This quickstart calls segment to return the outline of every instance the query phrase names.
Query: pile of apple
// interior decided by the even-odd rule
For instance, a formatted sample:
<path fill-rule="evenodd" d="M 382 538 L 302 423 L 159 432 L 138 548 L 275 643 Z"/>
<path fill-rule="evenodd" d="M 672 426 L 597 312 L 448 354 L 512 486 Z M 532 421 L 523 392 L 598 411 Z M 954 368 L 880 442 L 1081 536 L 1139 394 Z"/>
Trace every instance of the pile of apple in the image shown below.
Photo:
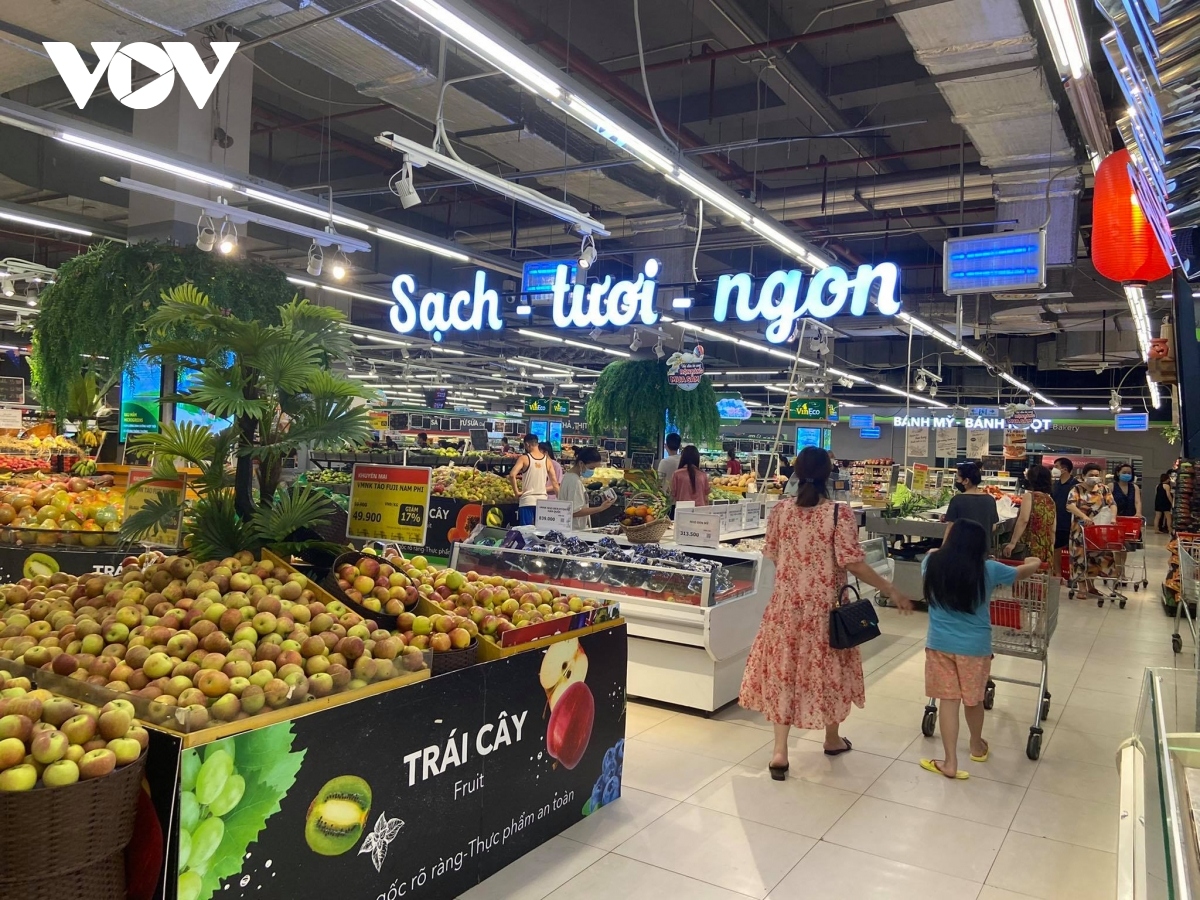
<path fill-rule="evenodd" d="M 325 604 L 317 600 L 304 575 L 254 559 L 248 551 L 224 560 L 201 563 L 155 552 L 125 559 L 119 575 L 72 576 L 62 572 L 30 578 L 0 588 L 0 657 L 148 700 L 156 721 L 172 720 L 194 730 L 213 720 L 237 721 L 263 711 L 352 689 L 426 667 L 424 653 L 401 636 L 379 628 L 338 601 Z"/>
<path fill-rule="evenodd" d="M 117 768 L 136 762 L 148 746 L 149 735 L 146 729 L 134 723 L 134 706 L 126 699 L 115 699 L 101 708 L 59 696 L 45 690 L 32 690 L 30 680 L 0 671 L 0 792 L 28 791 L 37 787 L 58 788 L 107 775 Z"/>

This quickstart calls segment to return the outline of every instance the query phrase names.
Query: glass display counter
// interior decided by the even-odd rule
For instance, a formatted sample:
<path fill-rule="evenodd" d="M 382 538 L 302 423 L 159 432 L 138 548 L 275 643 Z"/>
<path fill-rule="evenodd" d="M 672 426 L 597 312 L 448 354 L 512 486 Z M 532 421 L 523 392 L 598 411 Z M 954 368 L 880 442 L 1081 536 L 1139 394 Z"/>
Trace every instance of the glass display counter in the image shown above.
<path fill-rule="evenodd" d="M 570 592 L 618 602 L 629 631 L 628 695 L 712 712 L 736 699 L 749 649 L 771 593 L 775 567 L 756 552 L 654 545 L 632 545 L 623 539 L 573 531 L 551 544 L 535 541 L 523 549 L 457 543 L 450 560 L 453 569 L 550 583 Z"/>

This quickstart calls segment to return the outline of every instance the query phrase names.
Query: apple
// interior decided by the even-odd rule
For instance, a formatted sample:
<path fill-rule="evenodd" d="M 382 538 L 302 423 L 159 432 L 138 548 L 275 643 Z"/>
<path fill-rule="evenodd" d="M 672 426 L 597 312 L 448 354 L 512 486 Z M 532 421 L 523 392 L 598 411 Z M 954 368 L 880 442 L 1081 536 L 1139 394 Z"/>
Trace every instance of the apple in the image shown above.
<path fill-rule="evenodd" d="M 33 764 L 22 764 L 0 771 L 0 792 L 15 792 L 32 790 L 37 783 L 38 771 Z"/>
<path fill-rule="evenodd" d="M 546 745 L 548 754 L 569 770 L 578 765 L 588 747 L 594 723 L 595 704 L 591 689 L 582 681 L 575 681 L 566 686 L 552 710 L 546 732 Z"/>
<path fill-rule="evenodd" d="M 466 628 L 460 627 L 456 627 L 449 632 L 449 638 L 452 645 L 455 649 L 465 649 L 470 645 L 471 639 L 471 634 Z"/>
<path fill-rule="evenodd" d="M 79 773 L 82 780 L 88 780 L 109 774 L 116 768 L 117 760 L 115 753 L 107 748 L 95 749 L 85 753 L 78 763 Z"/>
<path fill-rule="evenodd" d="M 50 730 L 36 734 L 31 742 L 30 751 L 35 761 L 43 765 L 48 765 L 64 757 L 70 742 L 65 734 L 57 730 Z"/>
<path fill-rule="evenodd" d="M 445 652 L 452 649 L 452 643 L 449 634 L 441 632 L 437 632 L 429 636 L 429 647 L 435 652 Z"/>
<path fill-rule="evenodd" d="M 26 755 L 25 742 L 15 737 L 11 737 L 0 740 L 0 770 L 7 770 L 22 763 Z"/>
<path fill-rule="evenodd" d="M 61 787 L 73 784 L 79 780 L 80 774 L 77 762 L 69 759 L 60 759 L 49 764 L 42 773 L 42 781 L 48 788 Z"/>
<path fill-rule="evenodd" d="M 86 713 L 79 713 L 62 724 L 61 730 L 67 737 L 70 743 L 74 745 L 83 745 L 94 738 L 98 729 L 97 717 Z"/>
<path fill-rule="evenodd" d="M 132 717 L 125 709 L 115 708 L 101 713 L 98 724 L 99 735 L 106 741 L 110 741 L 114 739 L 124 737 L 132 723 Z M 90 777 L 85 774 L 85 778 Z"/>
<path fill-rule="evenodd" d="M 546 692 L 551 710 L 555 707 L 565 689 L 572 683 L 583 682 L 586 678 L 588 664 L 586 655 L 579 643 L 578 639 L 573 638 L 552 644 L 546 650 L 539 672 L 539 681 Z"/>

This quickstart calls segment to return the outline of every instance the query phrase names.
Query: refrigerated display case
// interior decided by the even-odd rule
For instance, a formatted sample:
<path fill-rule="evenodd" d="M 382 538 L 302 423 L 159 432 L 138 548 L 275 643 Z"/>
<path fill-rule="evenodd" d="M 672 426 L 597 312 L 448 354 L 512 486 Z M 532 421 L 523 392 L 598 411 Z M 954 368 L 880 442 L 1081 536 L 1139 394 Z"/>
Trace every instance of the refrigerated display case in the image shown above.
<path fill-rule="evenodd" d="M 583 533 L 571 533 L 577 555 L 569 555 L 563 547 L 530 550 L 457 543 L 450 561 L 452 568 L 557 585 L 576 594 L 598 597 L 617 603 L 629 627 L 628 695 L 713 712 L 737 698 L 749 649 L 770 596 L 775 567 L 759 553 L 717 549 L 645 545 L 631 555 L 628 541 Z M 681 568 L 694 563 L 699 569 Z"/>

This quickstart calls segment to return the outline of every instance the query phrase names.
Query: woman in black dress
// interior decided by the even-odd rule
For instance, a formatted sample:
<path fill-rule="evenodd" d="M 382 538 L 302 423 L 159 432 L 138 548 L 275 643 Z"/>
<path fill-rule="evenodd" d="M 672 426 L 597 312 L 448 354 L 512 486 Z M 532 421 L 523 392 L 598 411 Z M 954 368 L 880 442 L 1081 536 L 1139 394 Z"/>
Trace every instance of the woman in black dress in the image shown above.
<path fill-rule="evenodd" d="M 1172 487 L 1170 483 L 1170 473 L 1163 473 L 1160 477 L 1160 482 L 1156 491 L 1154 510 L 1155 510 L 1155 528 L 1160 533 L 1170 533 L 1172 525 L 1172 512 L 1173 508 Z"/>

